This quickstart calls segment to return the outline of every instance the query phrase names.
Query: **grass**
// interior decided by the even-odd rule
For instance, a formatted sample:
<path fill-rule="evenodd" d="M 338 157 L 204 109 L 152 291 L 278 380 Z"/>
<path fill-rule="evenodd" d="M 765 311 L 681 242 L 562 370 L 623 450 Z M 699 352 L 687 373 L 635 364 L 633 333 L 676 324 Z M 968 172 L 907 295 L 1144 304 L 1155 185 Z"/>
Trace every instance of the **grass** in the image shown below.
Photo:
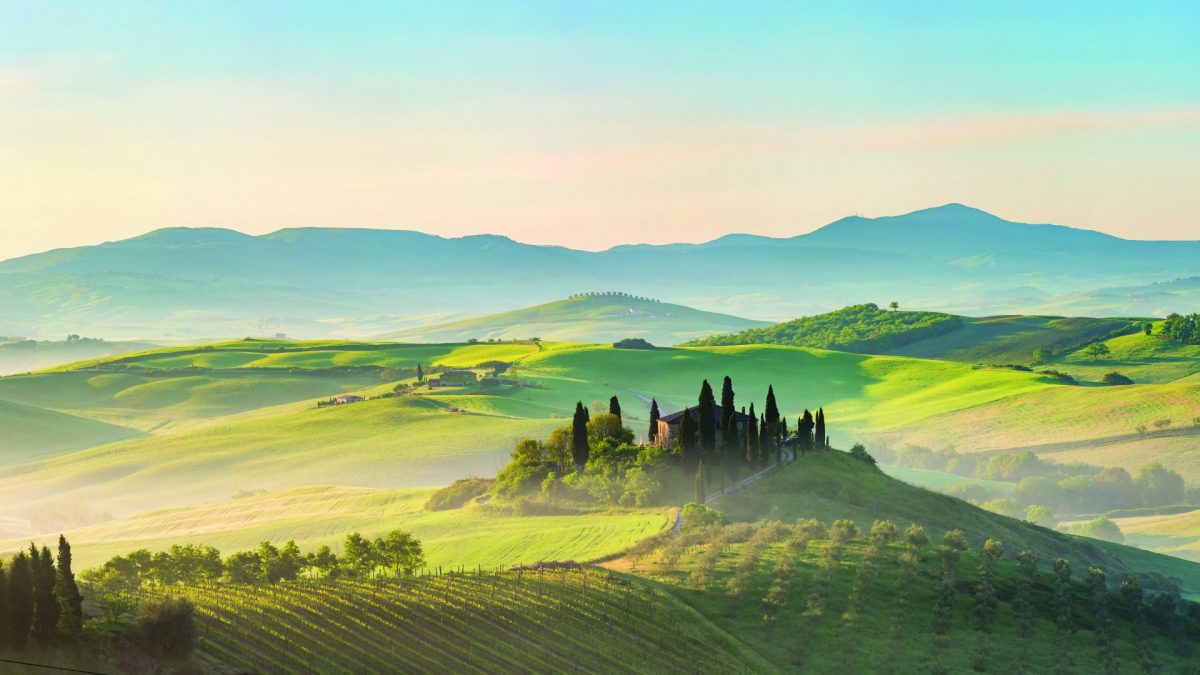
<path fill-rule="evenodd" d="M 0 402 L 0 466 L 9 466 L 48 458 L 91 447 L 99 443 L 114 442 L 139 435 L 135 430 L 63 413 L 7 401 Z"/>
<path fill-rule="evenodd" d="M 475 412 L 451 412 L 450 406 L 434 397 L 405 397 L 373 400 L 325 409 L 308 408 L 267 417 L 254 417 L 180 433 L 124 441 L 0 471 L 0 488 L 14 504 L 79 503 L 121 515 L 161 506 L 178 506 L 224 498 L 242 489 L 276 490 L 303 485 L 336 483 L 369 487 L 402 487 L 439 486 L 470 474 L 498 471 L 518 438 L 546 436 L 561 420 L 515 418 Z"/>
<path fill-rule="evenodd" d="M 1200 345 L 1187 345 L 1162 339 L 1156 334 L 1148 336 L 1140 332 L 1104 341 L 1111 353 L 1102 359 L 1092 359 L 1081 350 L 1072 352 L 1052 362 L 1050 367 L 1066 372 L 1078 378 L 1098 382 L 1109 372 L 1119 372 L 1137 383 L 1164 383 L 1184 380 L 1200 373 Z M 1157 331 L 1162 322 L 1155 322 L 1153 328 Z"/>
<path fill-rule="evenodd" d="M 1032 361 L 1035 350 L 1042 347 L 1054 351 L 1076 347 L 1130 326 L 1130 320 L 1122 319 L 1011 315 L 979 318 L 963 317 L 962 326 L 956 330 L 897 348 L 888 352 L 897 355 L 987 364 L 1027 364 Z"/>
<path fill-rule="evenodd" d="M 1178 514 L 1157 516 L 1145 516 L 1114 519 L 1125 535 L 1127 543 L 1146 549 L 1176 556 L 1200 563 L 1200 509 Z"/>
<path fill-rule="evenodd" d="M 215 546 L 225 554 L 256 547 L 261 540 L 280 544 L 294 539 L 305 552 L 326 544 L 338 551 L 346 534 L 355 530 L 374 538 L 396 528 L 407 530 L 422 540 L 429 566 L 447 569 L 478 565 L 489 568 L 551 560 L 591 560 L 614 554 L 672 524 L 665 510 L 620 511 L 565 515 L 512 516 L 476 507 L 434 512 L 423 510 L 432 489 L 380 489 L 322 486 L 309 486 L 221 501 L 217 503 L 151 511 L 67 532 L 77 567 L 83 569 L 137 549 L 164 550 L 174 544 L 194 543 Z M 11 551 L 29 543 L 25 539 L 0 543 L 0 550 Z M 34 540 L 53 545 L 58 535 Z"/>
<path fill-rule="evenodd" d="M 1065 558 L 1082 569 L 1102 561 L 1111 574 L 1130 571 L 1161 573 L 1177 577 L 1190 592 L 1200 592 L 1200 565 L 1137 549 L 1064 534 L 989 512 L 952 497 L 908 485 L 843 453 L 825 452 L 805 456 L 773 477 L 715 502 L 718 508 L 734 519 L 750 521 L 766 518 L 786 520 L 813 517 L 828 521 L 844 518 L 853 520 L 866 529 L 876 519 L 888 518 L 902 528 L 915 521 L 937 538 L 949 529 L 962 529 L 974 546 L 980 546 L 986 538 L 996 538 L 1013 547 L 1030 548 L 1046 559 Z"/>
<path fill-rule="evenodd" d="M 768 325 L 763 322 L 652 300 L 615 295 L 579 296 L 532 307 L 385 334 L 381 339 L 415 342 L 463 342 L 470 338 L 487 339 L 526 339 L 536 336 L 546 340 L 563 341 L 613 342 L 628 337 L 642 337 L 657 345 L 669 345 L 714 334 Z"/>
<path fill-rule="evenodd" d="M 1011 493 L 1016 485 L 1008 482 L 971 478 L 941 471 L 921 469 L 887 465 L 880 465 L 880 469 L 888 475 L 911 485 L 936 491 L 944 492 L 959 485 L 979 485 L 995 493 L 1004 494 Z"/>

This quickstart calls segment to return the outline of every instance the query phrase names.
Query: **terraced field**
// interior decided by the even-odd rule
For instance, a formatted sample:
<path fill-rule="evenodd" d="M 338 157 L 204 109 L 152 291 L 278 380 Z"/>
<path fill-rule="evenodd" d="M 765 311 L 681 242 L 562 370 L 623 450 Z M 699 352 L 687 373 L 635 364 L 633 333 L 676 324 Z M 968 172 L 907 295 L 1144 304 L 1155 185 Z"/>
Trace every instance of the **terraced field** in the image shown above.
<path fill-rule="evenodd" d="M 333 673 L 390 672 L 588 672 L 625 673 L 690 671 L 699 661 L 716 670 L 770 672 L 773 667 L 670 594 L 654 586 L 594 568 L 575 570 L 493 574 L 452 574 L 397 581 L 304 583 L 270 588 L 225 585 L 211 588 L 179 588 L 168 592 L 196 603 L 202 637 L 195 659 L 206 672 L 310 672 Z"/>

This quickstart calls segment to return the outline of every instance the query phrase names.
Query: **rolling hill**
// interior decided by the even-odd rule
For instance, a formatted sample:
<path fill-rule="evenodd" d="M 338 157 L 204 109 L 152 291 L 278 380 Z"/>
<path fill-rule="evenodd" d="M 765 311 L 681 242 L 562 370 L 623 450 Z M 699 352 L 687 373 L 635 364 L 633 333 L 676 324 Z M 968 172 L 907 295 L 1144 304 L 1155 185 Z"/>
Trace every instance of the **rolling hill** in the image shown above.
<path fill-rule="evenodd" d="M 640 337 L 658 345 L 669 345 L 714 334 L 764 326 L 768 323 L 618 293 L 579 294 L 563 300 L 513 311 L 409 329 L 382 335 L 377 339 L 409 342 L 450 343 L 478 339 L 516 340 L 533 337 L 560 342 L 611 342 L 630 337 Z"/>
<path fill-rule="evenodd" d="M 77 332 L 107 338 L 287 334 L 307 337 L 373 335 L 454 313 L 483 314 L 561 298 L 584 288 L 611 288 L 615 281 L 635 295 L 662 298 L 708 311 L 776 319 L 829 310 L 868 298 L 973 314 L 1014 313 L 1054 303 L 1054 298 L 1075 293 L 1071 315 L 1110 309 L 1108 300 L 1088 304 L 1085 294 L 1099 288 L 1141 286 L 1196 274 L 1199 242 L 1133 241 L 1068 227 L 1014 223 L 963 205 L 952 204 L 893 217 L 843 219 L 810 233 L 785 239 L 736 234 L 702 244 L 632 245 L 596 252 L 528 245 L 490 234 L 449 239 L 411 231 L 350 229 L 288 229 L 253 237 L 229 230 L 172 228 L 101 245 L 51 251 L 0 262 L 0 333 L 45 337 Z M 1194 311 L 1196 295 L 1164 288 L 1161 306 L 1137 314 L 1162 315 L 1170 311 Z"/>

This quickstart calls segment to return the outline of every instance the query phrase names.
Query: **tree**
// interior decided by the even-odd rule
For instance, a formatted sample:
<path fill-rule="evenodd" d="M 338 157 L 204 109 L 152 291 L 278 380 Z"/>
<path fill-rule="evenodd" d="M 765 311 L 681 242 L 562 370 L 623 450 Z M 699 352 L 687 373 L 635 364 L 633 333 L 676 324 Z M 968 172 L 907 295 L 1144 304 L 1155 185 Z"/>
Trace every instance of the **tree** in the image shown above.
<path fill-rule="evenodd" d="M 1039 365 L 1047 363 L 1053 356 L 1053 351 L 1046 347 L 1042 346 L 1036 348 L 1033 353 L 1032 363 L 1035 365 Z"/>
<path fill-rule="evenodd" d="M 424 382 L 425 377 L 424 376 L 424 372 L 421 364 L 418 362 L 416 369 L 416 375 L 418 383 Z"/>
<path fill-rule="evenodd" d="M 1134 484 L 1141 496 L 1144 506 L 1158 506 L 1179 504 L 1184 502 L 1185 490 L 1185 484 L 1182 476 L 1158 463 L 1152 463 L 1139 468 L 1134 479 Z"/>
<path fill-rule="evenodd" d="M 379 566 L 377 551 L 369 540 L 365 539 L 357 531 L 346 535 L 341 559 L 350 574 L 357 577 L 367 577 Z"/>
<path fill-rule="evenodd" d="M 57 629 L 59 634 L 64 637 L 70 639 L 74 638 L 80 634 L 82 627 L 82 599 L 72 569 L 72 557 L 70 545 L 61 534 L 58 545 L 57 566 L 57 573 L 54 592 L 60 604 L 60 613 Z"/>
<path fill-rule="evenodd" d="M 684 466 L 689 472 L 695 470 L 702 455 L 697 445 L 697 435 L 696 424 L 689 409 L 685 409 L 679 424 L 679 447 Z"/>
<path fill-rule="evenodd" d="M 568 473 L 568 469 L 571 465 L 573 460 L 573 426 L 563 426 L 552 431 L 544 445 L 543 449 L 545 458 L 553 464 L 560 475 Z"/>
<path fill-rule="evenodd" d="M 697 419 L 698 425 L 699 446 L 703 453 L 709 453 L 716 450 L 716 420 L 714 416 L 714 409 L 716 405 L 712 389 L 708 381 L 704 379 L 698 399 Z"/>
<path fill-rule="evenodd" d="M 1147 336 L 1152 335 L 1153 331 L 1153 323 L 1147 322 L 1142 325 L 1142 332 Z"/>
<path fill-rule="evenodd" d="M 1059 638 L 1060 648 L 1058 652 L 1059 662 L 1059 672 L 1069 670 L 1073 664 L 1073 657 L 1071 650 L 1075 628 L 1072 615 L 1071 580 L 1071 569 L 1069 561 L 1062 559 L 1055 559 L 1053 569 L 1055 575 L 1054 598 L 1055 620 L 1060 633 Z"/>
<path fill-rule="evenodd" d="M 738 453 L 738 445 L 737 412 L 735 406 L 735 393 L 732 386 L 732 382 L 729 376 L 723 378 L 719 427 L 722 436 L 723 454 L 728 461 L 736 461 Z"/>
<path fill-rule="evenodd" d="M 588 435 L 587 425 L 589 418 L 587 410 L 579 400 L 576 406 L 572 423 L 572 458 L 578 472 L 582 473 L 587 462 L 589 454 Z"/>
<path fill-rule="evenodd" d="M 815 418 L 814 429 L 814 447 L 819 450 L 828 449 L 827 441 L 825 419 L 823 408 L 819 408 Z"/>
<path fill-rule="evenodd" d="M 1126 376 L 1114 371 L 1115 372 L 1106 373 L 1102 379 L 1103 384 L 1111 386 L 1125 386 L 1135 384 L 1132 380 Z"/>
<path fill-rule="evenodd" d="M 809 410 L 805 409 L 798 423 L 797 428 L 799 443 L 799 448 L 802 453 L 813 449 L 814 445 L 814 434 L 815 424 L 813 416 Z"/>
<path fill-rule="evenodd" d="M 1026 509 L 1024 518 L 1026 521 L 1042 527 L 1053 528 L 1056 523 L 1056 519 L 1050 509 L 1044 506 L 1036 504 L 1031 504 Z"/>
<path fill-rule="evenodd" d="M 649 442 L 653 444 L 657 440 L 658 430 L 658 425 L 660 414 L 656 399 L 652 399 L 652 403 L 650 409 L 650 418 L 647 438 Z"/>
<path fill-rule="evenodd" d="M 60 605 L 54 594 L 55 580 L 55 571 L 52 554 L 48 547 L 43 546 L 40 552 L 31 543 L 30 550 L 31 566 L 33 570 L 33 578 L 34 612 L 32 620 L 32 636 L 38 644 L 45 645 L 51 642 L 56 634 L 60 613 Z"/>
<path fill-rule="evenodd" d="M 896 301 L 893 301 L 889 302 L 888 307 L 893 311 L 897 311 L 899 307 L 899 303 Z"/>
<path fill-rule="evenodd" d="M 24 647 L 30 635 L 34 612 L 34 574 L 28 554 L 21 550 L 11 559 L 7 599 L 10 634 L 10 645 L 18 649 Z"/>
<path fill-rule="evenodd" d="M 258 551 L 240 551 L 232 554 L 225 561 L 224 566 L 230 582 L 237 584 L 249 584 L 258 583 L 261 579 L 262 561 Z"/>
<path fill-rule="evenodd" d="M 704 473 L 703 459 L 701 459 L 698 464 L 694 480 L 695 504 L 704 504 L 706 495 L 706 483 Z"/>
<path fill-rule="evenodd" d="M 586 423 L 587 437 L 589 448 L 589 455 L 594 454 L 602 445 L 606 445 L 610 448 L 619 446 L 632 444 L 634 437 L 632 431 L 622 425 L 620 416 L 609 413 L 603 413 L 592 418 Z"/>
<path fill-rule="evenodd" d="M 395 576 L 406 575 L 411 575 L 413 571 L 425 565 L 422 545 L 419 540 L 408 533 L 398 529 L 390 531 L 385 538 L 377 539 L 374 545 L 384 566 L 392 568 Z"/>
<path fill-rule="evenodd" d="M 138 611 L 138 622 L 142 645 L 150 651 L 174 657 L 186 656 L 194 647 L 196 635 L 194 606 L 187 600 L 182 598 L 162 598 L 142 605 Z"/>
<path fill-rule="evenodd" d="M 745 459 L 748 464 L 763 464 L 763 458 L 761 451 L 759 438 L 758 421 L 753 402 L 752 401 L 747 417 L 747 423 L 745 443 Z"/>
<path fill-rule="evenodd" d="M 779 432 L 779 424 L 780 414 L 773 389 L 773 385 L 769 385 L 765 404 L 763 429 L 759 439 L 765 453 L 775 453 L 777 463 L 780 443 Z"/>
<path fill-rule="evenodd" d="M 616 416 L 620 421 L 621 415 L 621 410 L 619 402 L 618 397 L 614 395 L 610 398 L 609 405 L 609 413 Z"/>
<path fill-rule="evenodd" d="M 1085 347 L 1085 354 L 1094 360 L 1098 360 L 1110 355 L 1111 351 L 1105 343 L 1101 342 L 1094 342 Z"/>
<path fill-rule="evenodd" d="M 1095 633 L 1100 655 L 1100 661 L 1103 671 L 1107 675 L 1118 673 L 1120 669 L 1114 643 L 1114 627 L 1108 611 L 1108 597 L 1106 575 L 1102 569 L 1095 567 L 1090 567 L 1087 572 L 1086 583 L 1092 595 L 1095 624 Z"/>

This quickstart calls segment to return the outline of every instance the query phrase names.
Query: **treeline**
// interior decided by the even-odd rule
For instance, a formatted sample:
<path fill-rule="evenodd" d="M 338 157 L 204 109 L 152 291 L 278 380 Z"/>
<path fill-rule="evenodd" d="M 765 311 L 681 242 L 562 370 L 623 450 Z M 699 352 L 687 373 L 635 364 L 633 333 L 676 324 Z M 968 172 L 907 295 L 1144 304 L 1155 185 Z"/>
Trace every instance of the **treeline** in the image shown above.
<path fill-rule="evenodd" d="M 421 541 L 401 530 L 394 530 L 372 541 L 355 532 L 346 535 L 340 555 L 327 546 L 303 554 L 293 540 L 279 547 L 264 541 L 255 549 L 234 553 L 223 559 L 219 550 L 211 546 L 192 544 L 171 546 L 168 550 L 155 553 L 142 549 L 123 556 L 116 556 L 99 567 L 87 570 L 79 575 L 85 586 L 102 592 L 125 593 L 152 586 L 194 585 L 221 582 L 248 584 L 272 584 L 305 576 L 317 578 L 367 578 L 387 575 L 398 576 L 410 575 L 426 565 Z"/>
<path fill-rule="evenodd" d="M 1028 517 L 1031 509 L 1040 514 L 1038 506 L 1053 514 L 1078 514 L 1101 513 L 1125 509 L 1154 508 L 1200 502 L 1200 490 L 1187 487 L 1182 475 L 1157 463 L 1144 464 L 1132 474 L 1120 467 L 1101 467 L 1079 463 L 1061 464 L 1044 461 L 1031 451 L 982 457 L 960 454 L 953 449 L 935 450 L 910 445 L 896 452 L 885 449 L 876 450 L 876 456 L 886 463 L 902 467 L 941 471 L 974 478 L 1017 483 L 1010 495 L 976 484 L 966 484 L 949 489 L 950 493 L 1006 515 Z M 1045 515 L 1026 518 L 1045 525 Z"/>
<path fill-rule="evenodd" d="M 1195 345 L 1200 344 L 1200 314 L 1195 313 L 1183 315 L 1173 313 L 1160 325 L 1159 334 L 1162 338 L 1182 343 Z"/>
<path fill-rule="evenodd" d="M 82 598 L 72 570 L 71 548 L 66 539 L 60 535 L 56 557 L 46 545 L 39 549 L 31 543 L 28 551 L 20 551 L 0 566 L 0 645 L 16 650 L 21 650 L 31 643 L 41 646 L 74 643 L 80 638 L 83 623 Z"/>
<path fill-rule="evenodd" d="M 885 351 L 956 330 L 962 326 L 962 318 L 956 315 L 934 312 L 912 311 L 886 311 L 871 303 L 851 306 L 829 313 L 801 318 L 767 327 L 750 329 L 735 334 L 714 336 L 685 343 L 694 346 L 711 346 L 753 344 L 772 344 L 821 348 L 864 353 Z"/>
<path fill-rule="evenodd" d="M 737 407 L 731 377 L 724 379 L 719 406 L 708 380 L 702 382 L 696 406 L 685 410 L 676 432 L 670 440 L 658 438 L 661 413 L 656 400 L 651 400 L 646 442 L 634 445 L 635 433 L 623 423 L 620 401 L 613 395 L 605 409 L 593 411 L 578 401 L 570 424 L 553 431 L 546 440 L 522 439 L 511 453 L 511 461 L 497 475 L 491 489 L 493 495 L 520 507 L 558 502 L 618 504 L 640 506 L 657 503 L 666 492 L 677 494 L 682 481 L 693 489 L 699 502 L 715 486 L 723 487 L 743 475 L 785 461 L 784 447 L 803 452 L 828 446 L 823 409 L 804 411 L 792 433 L 778 408 L 772 386 L 768 387 L 762 413 L 757 413 L 753 402 L 748 409 Z M 434 495 L 430 509 L 463 503 L 478 494 L 479 484 L 457 484 Z"/>

